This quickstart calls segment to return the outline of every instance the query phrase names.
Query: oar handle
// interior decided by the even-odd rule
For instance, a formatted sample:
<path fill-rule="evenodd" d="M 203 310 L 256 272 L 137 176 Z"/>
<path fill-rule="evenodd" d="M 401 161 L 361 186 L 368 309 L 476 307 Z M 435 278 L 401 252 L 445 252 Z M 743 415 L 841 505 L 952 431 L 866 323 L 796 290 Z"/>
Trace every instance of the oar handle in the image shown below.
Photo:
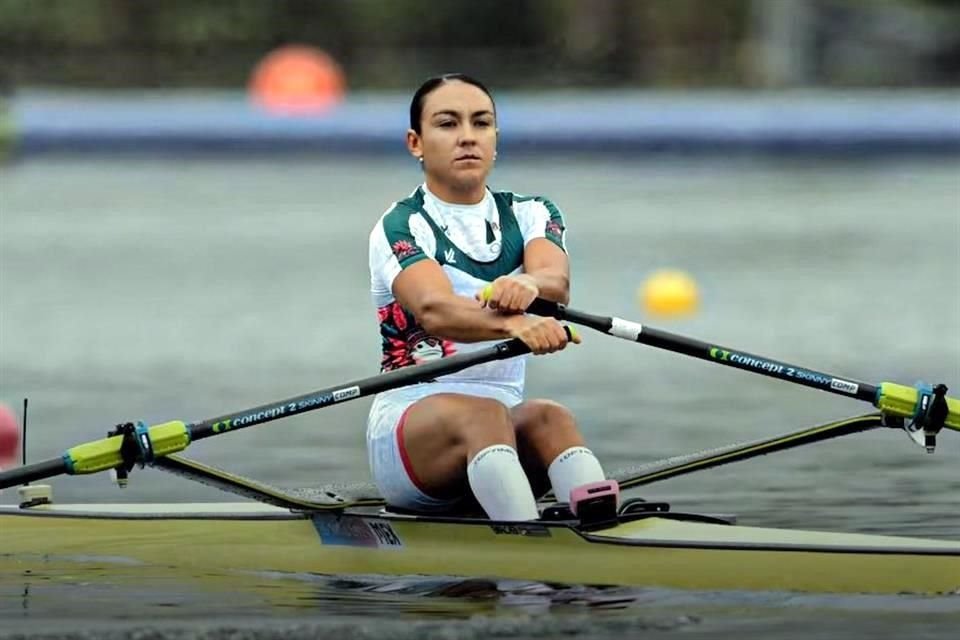
<path fill-rule="evenodd" d="M 563 311 L 565 307 L 559 303 L 537 297 L 528 308 L 526 312 L 533 314 L 546 317 L 553 317 L 561 320 L 565 318 Z"/>

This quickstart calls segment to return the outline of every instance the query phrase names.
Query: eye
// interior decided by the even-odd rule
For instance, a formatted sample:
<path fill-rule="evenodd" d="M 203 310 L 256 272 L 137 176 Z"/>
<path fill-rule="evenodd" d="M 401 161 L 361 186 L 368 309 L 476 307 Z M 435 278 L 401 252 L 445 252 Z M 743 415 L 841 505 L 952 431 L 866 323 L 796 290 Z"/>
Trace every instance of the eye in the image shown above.
<path fill-rule="evenodd" d="M 492 122 L 488 120 L 479 120 L 477 121 L 476 121 L 474 126 L 481 128 L 488 128 L 488 127 L 492 126 Z"/>
<path fill-rule="evenodd" d="M 456 126 L 455 122 L 451 120 L 446 120 L 438 123 L 437 126 L 441 128 L 452 128 Z"/>

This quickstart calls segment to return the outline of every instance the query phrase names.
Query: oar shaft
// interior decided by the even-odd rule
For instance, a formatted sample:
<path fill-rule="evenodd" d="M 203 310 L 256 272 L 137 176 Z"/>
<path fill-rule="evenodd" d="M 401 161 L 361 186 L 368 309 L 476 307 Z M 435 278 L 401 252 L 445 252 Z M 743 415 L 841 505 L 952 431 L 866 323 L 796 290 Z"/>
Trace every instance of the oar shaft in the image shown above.
<path fill-rule="evenodd" d="M 621 338 L 727 366 L 861 400 L 872 403 L 876 403 L 877 387 L 868 383 L 806 368 L 674 334 L 620 318 L 595 315 L 571 309 L 561 304 L 538 299 L 527 309 L 532 313 L 549 316 L 581 325 Z"/>
<path fill-rule="evenodd" d="M 68 468 L 64 458 L 60 457 L 7 470 L 0 472 L 0 488 L 7 488 L 25 484 L 63 474 L 68 472 Z"/>
<path fill-rule="evenodd" d="M 460 354 L 419 365 L 400 369 L 287 399 L 269 403 L 239 412 L 221 416 L 188 425 L 191 441 L 199 440 L 223 433 L 292 416 L 392 389 L 426 381 L 479 364 L 513 357 L 529 353 L 529 349 L 520 339 L 513 339 L 475 351 Z"/>
<path fill-rule="evenodd" d="M 663 460 L 615 473 L 612 477 L 617 480 L 622 489 L 644 485 L 669 479 L 690 473 L 762 456 L 849 435 L 884 427 L 883 415 L 876 413 L 850 418 L 757 441 L 739 444 Z"/>
<path fill-rule="evenodd" d="M 872 404 L 876 400 L 877 387 L 869 383 L 814 370 L 757 355 L 699 341 L 653 328 L 645 328 L 637 341 L 651 346 L 674 351 L 690 356 L 731 367 L 848 397 L 853 397 Z"/>
<path fill-rule="evenodd" d="M 530 349 L 520 340 L 516 338 L 470 352 L 462 353 L 424 364 L 408 367 L 341 385 L 192 424 L 175 421 L 151 426 L 143 433 L 137 431 L 137 437 L 146 439 L 150 444 L 153 456 L 160 457 L 183 450 L 193 441 L 299 414 L 388 390 L 427 381 L 477 365 L 527 354 Z M 0 489 L 65 474 L 74 475 L 92 473 L 143 462 L 142 455 L 139 459 L 124 452 L 126 439 L 119 434 L 72 447 L 60 457 L 10 470 L 0 472 Z"/>

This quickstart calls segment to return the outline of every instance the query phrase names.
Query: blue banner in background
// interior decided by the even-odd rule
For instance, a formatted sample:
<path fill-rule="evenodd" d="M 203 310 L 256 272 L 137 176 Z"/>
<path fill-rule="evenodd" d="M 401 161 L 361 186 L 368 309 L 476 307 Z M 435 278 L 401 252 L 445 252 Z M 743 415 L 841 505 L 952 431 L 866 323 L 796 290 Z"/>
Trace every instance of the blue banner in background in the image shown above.
<path fill-rule="evenodd" d="M 728 92 L 571 92 L 498 95 L 502 150 L 513 152 L 547 151 L 638 154 L 662 152 L 695 153 L 753 152 L 783 154 L 960 153 L 960 92 L 897 91 L 744 93 Z M 134 92 L 102 93 L 24 91 L 13 98 L 10 110 L 17 154 L 22 157 L 45 153 L 325 153 L 405 153 L 404 135 L 408 125 L 408 95 L 391 93 L 353 93 L 341 104 L 322 116 L 274 116 L 251 104 L 243 92 L 211 93 Z"/>

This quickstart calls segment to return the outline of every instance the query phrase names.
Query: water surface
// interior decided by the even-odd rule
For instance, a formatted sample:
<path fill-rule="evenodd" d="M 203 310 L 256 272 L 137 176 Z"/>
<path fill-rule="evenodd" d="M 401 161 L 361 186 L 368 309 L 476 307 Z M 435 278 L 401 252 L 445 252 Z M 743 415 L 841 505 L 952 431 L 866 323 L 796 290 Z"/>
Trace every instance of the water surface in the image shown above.
<path fill-rule="evenodd" d="M 0 174 L 0 400 L 12 404 L 30 396 L 29 456 L 33 461 L 59 455 L 66 446 L 100 437 L 118 421 L 206 418 L 372 374 L 378 366 L 379 337 L 367 292 L 366 239 L 371 226 L 392 201 L 408 194 L 420 180 L 415 166 L 391 160 L 47 161 L 5 167 Z M 573 159 L 549 163 L 505 158 L 494 177 L 494 186 L 552 197 L 568 216 L 574 307 L 622 316 L 724 345 L 871 382 L 943 381 L 960 391 L 960 164 L 951 160 L 862 163 Z M 798 619 L 832 635 L 874 639 L 893 629 L 921 638 L 955 631 L 958 601 L 760 598 L 632 592 L 618 609 L 541 600 L 531 611 L 521 596 L 494 590 L 481 598 L 350 590 L 337 583 L 294 581 L 278 602 L 183 594 L 192 587 L 145 581 L 119 585 L 71 576 L 28 581 L 7 575 L 0 582 L 0 631 L 51 628 L 123 627 L 130 622 L 104 603 L 120 598 L 140 619 L 199 631 L 206 624 L 332 624 L 341 637 L 401 637 L 407 628 L 418 637 L 468 637 L 492 624 L 503 637 L 548 637 L 568 632 L 620 638 L 635 632 L 799 637 Z M 527 395 L 557 398 L 575 410 L 591 445 L 608 469 L 770 435 L 870 410 L 857 402 L 587 332 L 582 346 L 531 363 Z M 647 498 L 671 501 L 676 509 L 739 514 L 741 523 L 960 539 L 960 439 L 947 432 L 932 457 L 892 430 L 857 436 L 645 487 Z M 198 443 L 189 455 L 281 486 L 367 479 L 363 431 L 368 399 Z M 217 491 L 154 471 L 143 471 L 121 492 L 101 476 L 55 480 L 58 501 L 218 500 Z M 699 280 L 703 308 L 696 317 L 677 322 L 648 318 L 636 304 L 636 289 L 655 268 L 682 267 Z M 289 581 L 260 575 L 263 584 Z"/>

